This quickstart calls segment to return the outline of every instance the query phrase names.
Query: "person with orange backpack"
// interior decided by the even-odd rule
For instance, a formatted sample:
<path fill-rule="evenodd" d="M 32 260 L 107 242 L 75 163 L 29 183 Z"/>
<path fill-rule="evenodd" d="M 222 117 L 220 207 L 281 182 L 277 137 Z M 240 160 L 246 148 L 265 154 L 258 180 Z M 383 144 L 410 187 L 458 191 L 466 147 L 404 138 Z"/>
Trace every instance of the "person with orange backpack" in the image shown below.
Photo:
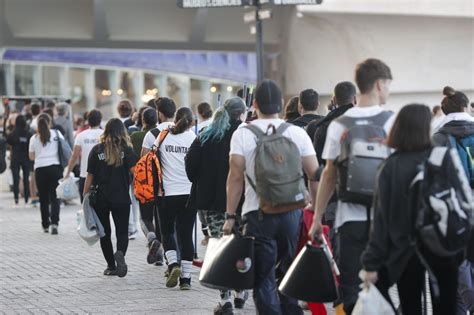
<path fill-rule="evenodd" d="M 139 205 L 141 220 L 141 228 L 148 241 L 148 251 L 147 260 L 148 264 L 154 264 L 159 266 L 163 265 L 163 248 L 161 244 L 161 235 L 156 205 L 154 184 L 153 180 L 156 175 L 156 167 L 154 170 L 151 163 L 156 163 L 159 169 L 159 162 L 155 151 L 150 151 L 137 163 L 133 187 L 135 197 L 139 200 Z M 155 109 L 151 108 L 146 108 L 142 114 L 142 118 L 143 130 L 134 132 L 131 136 L 131 141 L 133 145 L 135 153 L 139 156 L 141 151 L 143 140 L 146 134 L 149 130 L 153 129 L 157 122 L 158 118 Z M 152 173 L 155 169 L 155 174 Z"/>

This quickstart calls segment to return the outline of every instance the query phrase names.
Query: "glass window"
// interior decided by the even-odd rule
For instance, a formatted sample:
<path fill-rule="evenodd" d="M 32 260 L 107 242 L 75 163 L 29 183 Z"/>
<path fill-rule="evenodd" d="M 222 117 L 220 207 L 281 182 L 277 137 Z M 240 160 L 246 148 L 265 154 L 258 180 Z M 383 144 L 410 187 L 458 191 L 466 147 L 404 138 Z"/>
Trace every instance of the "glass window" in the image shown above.
<path fill-rule="evenodd" d="M 58 67 L 48 66 L 44 66 L 42 69 L 42 89 L 43 89 L 42 93 L 45 95 L 59 95 L 61 94 L 60 87 L 60 81 L 59 83 L 60 77 L 60 70 Z"/>
<path fill-rule="evenodd" d="M 34 66 L 28 65 L 15 65 L 15 94 L 19 96 L 26 95 L 34 95 L 34 82 L 33 78 L 34 74 Z"/>
<path fill-rule="evenodd" d="M 86 86 L 86 69 L 76 68 L 70 68 L 69 74 L 70 90 L 69 95 L 71 95 L 71 101 L 73 112 L 77 114 L 82 114 L 86 112 L 88 108 L 87 104 L 88 100 L 85 86 Z"/>
<path fill-rule="evenodd" d="M 100 109 L 105 119 L 108 119 L 114 116 L 114 107 L 112 103 L 112 93 L 116 93 L 118 91 L 111 91 L 110 76 L 110 71 L 106 70 L 95 70 L 95 91 L 97 108 Z"/>

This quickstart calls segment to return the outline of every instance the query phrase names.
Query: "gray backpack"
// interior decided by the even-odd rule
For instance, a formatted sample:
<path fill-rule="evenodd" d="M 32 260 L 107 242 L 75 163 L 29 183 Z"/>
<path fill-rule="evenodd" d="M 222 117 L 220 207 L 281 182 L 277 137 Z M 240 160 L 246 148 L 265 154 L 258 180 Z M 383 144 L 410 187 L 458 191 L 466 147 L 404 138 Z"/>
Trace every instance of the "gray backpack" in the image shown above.
<path fill-rule="evenodd" d="M 336 121 L 343 125 L 347 130 L 341 141 L 341 153 L 338 157 L 335 162 L 337 169 L 337 195 L 339 200 L 345 202 L 360 204 L 371 207 L 376 178 L 376 174 L 381 163 L 389 156 L 391 151 L 383 142 L 386 137 L 385 131 L 383 127 L 393 113 L 387 111 L 383 111 L 377 115 L 370 117 L 364 117 L 356 118 L 345 116 L 339 117 Z"/>
<path fill-rule="evenodd" d="M 304 182 L 302 168 L 301 158 L 298 147 L 292 140 L 283 136 L 283 132 L 292 125 L 283 122 L 278 128 L 270 124 L 264 133 L 259 127 L 250 124 L 245 127 L 257 136 L 257 144 L 255 162 L 255 176 L 256 180 L 255 184 L 247 174 L 248 181 L 260 199 L 260 210 L 266 213 L 273 214 L 286 212 L 306 206 L 308 194 Z"/>

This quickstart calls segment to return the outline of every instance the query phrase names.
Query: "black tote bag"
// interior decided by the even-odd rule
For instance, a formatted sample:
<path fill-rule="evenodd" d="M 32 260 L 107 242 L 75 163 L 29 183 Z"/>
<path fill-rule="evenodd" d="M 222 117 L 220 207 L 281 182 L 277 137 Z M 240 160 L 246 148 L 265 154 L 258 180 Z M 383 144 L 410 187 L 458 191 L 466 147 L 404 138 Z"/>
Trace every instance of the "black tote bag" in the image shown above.
<path fill-rule="evenodd" d="M 244 237 L 237 233 L 224 236 L 219 239 L 211 238 L 209 241 L 203 265 L 200 273 L 199 280 L 202 285 L 210 288 L 223 290 L 232 289 L 244 290 L 253 288 L 254 284 L 254 239 L 250 237 Z"/>
<path fill-rule="evenodd" d="M 282 281 L 279 287 L 279 291 L 286 296 L 300 300 L 310 302 L 325 303 L 335 301 L 338 297 L 338 293 L 335 279 L 328 255 L 325 251 L 328 250 L 327 246 L 317 247 L 307 243 L 296 257 Z"/>

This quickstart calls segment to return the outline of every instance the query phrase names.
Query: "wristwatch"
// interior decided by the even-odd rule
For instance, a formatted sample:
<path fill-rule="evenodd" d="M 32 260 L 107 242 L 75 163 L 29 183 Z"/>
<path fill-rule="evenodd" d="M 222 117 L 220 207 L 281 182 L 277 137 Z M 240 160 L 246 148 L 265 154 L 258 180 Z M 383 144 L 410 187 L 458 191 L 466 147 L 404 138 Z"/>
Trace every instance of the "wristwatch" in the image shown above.
<path fill-rule="evenodd" d="M 235 220 L 237 218 L 236 214 L 230 214 L 226 212 L 225 215 L 225 220 L 233 219 Z"/>

